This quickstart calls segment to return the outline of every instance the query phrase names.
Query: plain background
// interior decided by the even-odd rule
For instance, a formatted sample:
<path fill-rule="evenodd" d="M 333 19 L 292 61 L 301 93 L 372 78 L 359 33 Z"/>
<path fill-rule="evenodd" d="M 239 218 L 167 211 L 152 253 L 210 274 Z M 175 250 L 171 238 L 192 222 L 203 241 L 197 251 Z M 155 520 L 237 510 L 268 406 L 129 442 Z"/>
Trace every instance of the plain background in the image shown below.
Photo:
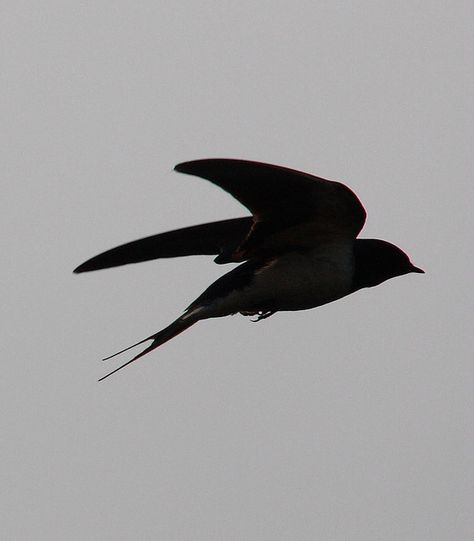
<path fill-rule="evenodd" d="M 5 0 L 1 8 L 2 100 L 1 189 L 1 419 L 1 526 L 3 539 L 144 540 L 469 540 L 473 536 L 472 297 L 472 170 L 473 9 L 468 1 L 178 1 L 110 2 Z M 362 236 L 386 239 L 400 245 L 427 274 L 405 276 L 312 311 L 278 314 L 257 325 L 240 316 L 204 322 L 100 385 L 96 380 L 128 357 L 101 364 L 100 359 L 168 325 L 209 284 L 227 270 L 204 257 L 161 261 L 77 276 L 71 270 L 82 261 L 114 245 L 172 228 L 248 214 L 237 202 L 207 182 L 171 172 L 176 162 L 205 157 L 241 157 L 285 165 L 347 183 L 360 196 L 370 215 Z"/>

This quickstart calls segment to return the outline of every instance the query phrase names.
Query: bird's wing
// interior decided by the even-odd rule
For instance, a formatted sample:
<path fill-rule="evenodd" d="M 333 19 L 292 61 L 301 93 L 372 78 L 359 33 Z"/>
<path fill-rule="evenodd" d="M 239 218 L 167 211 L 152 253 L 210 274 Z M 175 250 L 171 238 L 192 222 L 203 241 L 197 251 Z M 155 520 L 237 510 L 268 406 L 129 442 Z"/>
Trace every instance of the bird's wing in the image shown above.
<path fill-rule="evenodd" d="M 136 240 L 108 250 L 88 260 L 76 268 L 74 272 L 79 273 L 108 268 L 155 259 L 194 255 L 213 255 L 232 251 L 239 245 L 249 232 L 253 222 L 252 217 L 243 217 L 198 225 L 171 231 Z"/>
<path fill-rule="evenodd" d="M 251 231 L 246 239 L 228 260 L 239 261 L 262 255 L 270 255 L 289 248 L 305 248 L 337 239 L 355 239 L 365 223 L 366 213 L 358 198 L 348 187 L 341 183 L 327 180 L 305 173 L 283 167 L 258 162 L 230 159 L 204 159 L 177 164 L 176 171 L 205 178 L 227 191 L 252 212 L 254 223 Z"/>

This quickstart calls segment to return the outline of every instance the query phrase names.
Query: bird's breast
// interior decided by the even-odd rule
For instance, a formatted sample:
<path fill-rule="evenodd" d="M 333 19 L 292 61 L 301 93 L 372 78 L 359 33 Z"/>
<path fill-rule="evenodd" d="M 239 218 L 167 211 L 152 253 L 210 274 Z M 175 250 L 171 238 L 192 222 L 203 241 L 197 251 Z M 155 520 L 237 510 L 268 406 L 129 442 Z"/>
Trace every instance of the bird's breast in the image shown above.
<path fill-rule="evenodd" d="M 311 249 L 290 251 L 270 259 L 255 268 L 252 275 L 243 286 L 238 280 L 227 279 L 225 285 L 222 282 L 218 293 L 214 292 L 212 298 L 199 299 L 192 304 L 186 318 L 200 311 L 201 318 L 218 317 L 239 312 L 293 311 L 313 308 L 336 300 L 348 294 L 351 290 L 354 271 L 353 243 L 348 241 L 323 244 Z M 230 273 L 222 278 L 230 277 Z"/>
<path fill-rule="evenodd" d="M 340 242 L 324 244 L 310 250 L 290 252 L 271 260 L 256 273 L 255 280 L 250 289 L 263 298 L 270 296 L 274 298 L 276 310 L 297 310 L 310 308 L 322 305 L 347 295 L 351 289 L 354 269 L 353 242 Z"/>

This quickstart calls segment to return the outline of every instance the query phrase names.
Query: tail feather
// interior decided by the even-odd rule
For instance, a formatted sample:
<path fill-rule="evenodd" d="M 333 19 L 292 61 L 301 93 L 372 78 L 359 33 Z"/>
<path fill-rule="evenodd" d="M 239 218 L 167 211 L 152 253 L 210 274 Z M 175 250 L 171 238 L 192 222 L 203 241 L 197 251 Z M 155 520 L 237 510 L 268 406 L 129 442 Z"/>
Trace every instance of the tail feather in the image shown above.
<path fill-rule="evenodd" d="M 151 344 L 141 352 L 127 362 L 101 378 L 97 381 L 102 381 L 131 363 L 155 349 L 178 335 L 194 324 L 198 319 L 188 318 L 184 319 L 180 317 L 164 329 L 118 352 L 110 356 L 103 359 L 104 361 L 110 359 L 143 343 L 152 340 Z"/>

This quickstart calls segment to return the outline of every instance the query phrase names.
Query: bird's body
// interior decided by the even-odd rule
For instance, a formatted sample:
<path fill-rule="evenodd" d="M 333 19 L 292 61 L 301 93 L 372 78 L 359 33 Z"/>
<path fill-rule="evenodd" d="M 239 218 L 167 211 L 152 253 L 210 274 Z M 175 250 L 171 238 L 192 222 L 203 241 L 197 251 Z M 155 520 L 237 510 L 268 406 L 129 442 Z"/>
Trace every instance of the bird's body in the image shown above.
<path fill-rule="evenodd" d="M 169 340 L 200 320 L 239 313 L 263 319 L 278 311 L 306 310 L 334 301 L 364 287 L 372 287 L 390 278 L 411 272 L 421 272 L 398 247 L 381 240 L 356 238 L 365 221 L 365 211 L 355 194 L 341 183 L 326 180 L 286 168 L 244 160 L 210 159 L 179 164 L 175 170 L 206 178 L 229 192 L 252 211 L 253 216 L 194 226 L 131 242 L 100 254 L 78 267 L 74 272 L 82 272 L 164 257 L 198 254 L 216 254 L 216 263 L 243 262 L 211 285 L 168 327 L 133 346 L 152 340 L 151 345 L 127 363 L 110 373 L 106 377 Z"/>
<path fill-rule="evenodd" d="M 190 310 L 204 308 L 201 314 L 210 314 L 206 317 L 219 317 L 241 312 L 267 312 L 303 310 L 316 307 L 347 295 L 350 291 L 353 275 L 353 248 L 351 242 L 326 243 L 317 248 L 287 252 L 269 259 L 247 262 L 225 275 L 211 286 L 191 305 Z M 240 287 L 236 286 L 236 278 L 239 274 L 242 281 Z"/>

